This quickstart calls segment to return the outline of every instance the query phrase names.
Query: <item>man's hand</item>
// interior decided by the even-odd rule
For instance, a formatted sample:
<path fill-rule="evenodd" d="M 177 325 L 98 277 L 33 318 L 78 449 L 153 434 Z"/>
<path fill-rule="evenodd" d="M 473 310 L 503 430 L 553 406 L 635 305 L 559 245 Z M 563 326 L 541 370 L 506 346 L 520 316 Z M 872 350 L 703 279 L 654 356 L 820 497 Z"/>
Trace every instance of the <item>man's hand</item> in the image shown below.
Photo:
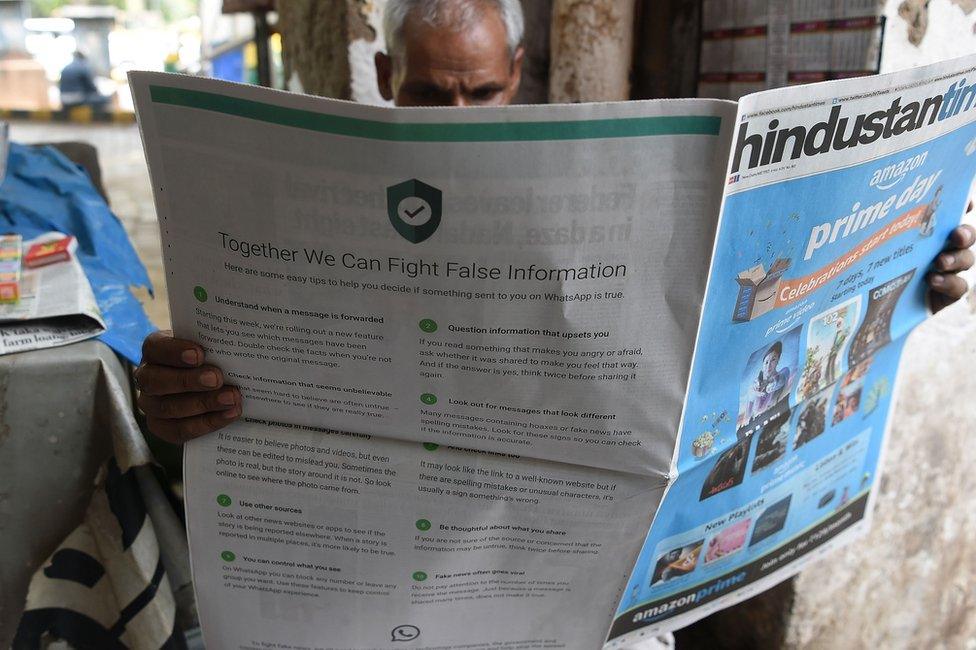
<path fill-rule="evenodd" d="M 223 385 L 223 373 L 218 367 L 204 364 L 204 350 L 193 342 L 174 338 L 171 331 L 160 331 L 147 336 L 143 344 L 143 360 L 135 372 L 135 381 L 141 392 L 136 403 L 146 415 L 149 430 L 161 439 L 177 444 L 207 434 L 228 424 L 241 415 L 241 397 L 237 387 Z"/>
<path fill-rule="evenodd" d="M 935 270 L 928 275 L 927 279 L 930 289 L 930 304 L 934 314 L 963 297 L 969 289 L 966 281 L 958 276 L 959 272 L 969 270 L 974 265 L 974 255 L 971 249 L 976 241 L 976 229 L 968 225 L 963 225 L 952 231 L 947 241 L 946 249 L 936 258 L 933 265 Z M 971 202 L 967 209 L 967 213 L 974 209 Z"/>

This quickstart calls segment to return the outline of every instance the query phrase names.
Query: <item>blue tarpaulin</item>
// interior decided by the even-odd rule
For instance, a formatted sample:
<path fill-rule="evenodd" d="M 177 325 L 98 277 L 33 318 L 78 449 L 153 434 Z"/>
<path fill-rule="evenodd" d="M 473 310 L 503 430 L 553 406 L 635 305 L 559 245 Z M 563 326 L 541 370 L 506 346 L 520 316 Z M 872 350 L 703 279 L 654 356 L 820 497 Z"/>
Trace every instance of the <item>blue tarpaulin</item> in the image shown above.
<path fill-rule="evenodd" d="M 72 235 L 77 239 L 77 258 L 86 272 L 107 327 L 99 339 L 135 364 L 140 362 L 142 340 L 155 329 L 129 287 L 143 287 L 151 291 L 150 280 L 119 219 L 113 214 L 84 171 L 51 146 L 36 148 L 11 143 L 5 179 L 0 184 L 0 231 L 17 233 L 28 239 L 53 230 Z"/>

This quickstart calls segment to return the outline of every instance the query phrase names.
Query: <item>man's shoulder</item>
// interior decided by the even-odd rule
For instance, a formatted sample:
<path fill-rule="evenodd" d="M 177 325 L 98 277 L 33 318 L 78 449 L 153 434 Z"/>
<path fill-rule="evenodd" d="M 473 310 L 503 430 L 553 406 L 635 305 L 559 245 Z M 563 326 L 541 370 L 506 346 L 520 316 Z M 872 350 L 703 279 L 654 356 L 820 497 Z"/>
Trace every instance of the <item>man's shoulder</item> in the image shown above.
<path fill-rule="evenodd" d="M 66 75 L 73 76 L 79 76 L 85 72 L 85 66 L 76 61 L 72 61 L 62 69 L 62 76 Z"/>

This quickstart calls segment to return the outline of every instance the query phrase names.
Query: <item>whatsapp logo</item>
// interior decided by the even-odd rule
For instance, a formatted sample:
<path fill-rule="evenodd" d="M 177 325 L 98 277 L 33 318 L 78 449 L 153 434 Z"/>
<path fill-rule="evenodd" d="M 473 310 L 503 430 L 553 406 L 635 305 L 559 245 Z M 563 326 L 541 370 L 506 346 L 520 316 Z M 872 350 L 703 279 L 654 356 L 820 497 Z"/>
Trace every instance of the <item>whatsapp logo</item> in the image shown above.
<path fill-rule="evenodd" d="M 415 244 L 424 241 L 434 234 L 440 224 L 442 207 L 442 194 L 440 190 L 416 179 L 410 179 L 387 188 L 387 210 L 392 225 L 403 238 Z"/>
<path fill-rule="evenodd" d="M 411 641 L 419 637 L 421 632 L 417 626 L 411 625 L 399 625 L 391 630 L 391 641 L 396 642 L 406 642 Z"/>

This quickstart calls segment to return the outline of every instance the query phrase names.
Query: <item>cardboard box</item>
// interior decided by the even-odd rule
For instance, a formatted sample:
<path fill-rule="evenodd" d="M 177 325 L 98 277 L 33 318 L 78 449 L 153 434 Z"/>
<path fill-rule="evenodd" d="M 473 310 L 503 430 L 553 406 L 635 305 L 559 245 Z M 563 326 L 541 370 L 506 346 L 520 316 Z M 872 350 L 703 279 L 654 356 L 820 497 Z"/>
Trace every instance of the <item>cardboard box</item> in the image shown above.
<path fill-rule="evenodd" d="M 779 258 L 773 264 L 768 273 L 762 264 L 757 265 L 738 274 L 736 280 L 740 287 L 733 313 L 733 322 L 748 322 L 772 310 L 775 305 L 776 292 L 783 274 L 791 267 L 791 260 L 786 258 Z"/>
<path fill-rule="evenodd" d="M 66 261 L 71 259 L 71 251 L 75 240 L 71 235 L 64 238 L 48 242 L 40 243 L 31 245 L 23 259 L 23 267 L 31 269 L 37 268 L 51 264 Z"/>

